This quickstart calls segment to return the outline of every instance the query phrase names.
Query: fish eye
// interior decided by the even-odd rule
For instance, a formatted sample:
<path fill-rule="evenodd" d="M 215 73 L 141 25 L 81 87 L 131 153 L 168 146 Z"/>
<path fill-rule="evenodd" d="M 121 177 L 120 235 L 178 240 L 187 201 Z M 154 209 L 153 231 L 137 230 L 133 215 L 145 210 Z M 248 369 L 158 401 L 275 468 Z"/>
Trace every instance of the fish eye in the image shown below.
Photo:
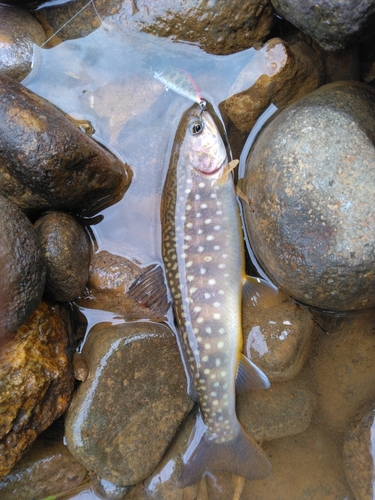
<path fill-rule="evenodd" d="M 203 122 L 201 121 L 194 121 L 190 126 L 190 130 L 193 136 L 194 135 L 198 135 L 202 132 L 203 128 Z"/>

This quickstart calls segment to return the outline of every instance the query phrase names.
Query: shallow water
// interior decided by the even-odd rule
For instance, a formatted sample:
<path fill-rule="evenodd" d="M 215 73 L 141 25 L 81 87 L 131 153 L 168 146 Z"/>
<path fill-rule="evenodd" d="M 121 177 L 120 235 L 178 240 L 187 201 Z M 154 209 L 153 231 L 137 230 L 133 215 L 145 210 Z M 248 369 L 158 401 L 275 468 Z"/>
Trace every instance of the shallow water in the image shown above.
<path fill-rule="evenodd" d="M 203 98 L 210 103 L 220 119 L 219 104 L 230 95 L 232 86 L 238 74 L 252 59 L 256 52 L 253 48 L 230 56 L 207 55 L 196 46 L 158 39 L 146 34 L 128 35 L 106 20 L 99 29 L 82 39 L 67 41 L 51 49 L 37 47 L 32 71 L 23 84 L 75 118 L 88 120 L 95 130 L 93 137 L 112 151 L 131 167 L 134 175 L 131 186 L 121 201 L 95 215 L 91 229 L 98 251 L 103 250 L 138 261 L 145 265 L 154 262 L 161 262 L 160 198 L 175 132 L 183 112 L 192 105 L 191 101 L 165 88 L 152 73 L 170 67 L 183 69 L 191 74 L 199 87 Z M 341 456 L 342 435 L 335 429 L 331 432 L 323 411 L 316 413 L 313 423 L 306 433 L 274 441 L 265 445 L 266 451 L 277 458 L 273 462 L 275 472 L 266 497 L 260 485 L 247 482 L 242 495 L 243 500 L 263 499 L 276 500 L 278 485 L 289 482 L 290 498 L 319 498 L 319 496 L 299 496 L 306 478 L 314 474 L 317 488 L 321 478 L 321 469 L 327 467 L 327 476 L 332 484 L 339 484 L 340 488 L 335 492 L 329 491 L 324 498 L 340 499 L 351 498 L 343 474 Z M 326 341 L 325 334 L 321 331 L 310 363 L 301 376 L 308 386 L 314 386 L 317 377 L 316 357 Z M 117 321 L 111 313 L 86 309 L 81 310 L 88 318 L 89 328 L 101 321 Z M 240 173 L 255 135 L 261 124 L 277 109 L 272 105 L 263 116 L 245 144 L 241 157 Z M 255 82 L 264 69 L 258 58 L 247 86 Z M 69 497 L 84 500 L 94 500 L 98 497 L 88 490 Z M 323 374 L 322 388 L 330 379 L 330 373 Z M 225 498 L 219 493 L 221 485 L 218 480 L 217 498 Z M 344 355 L 351 356 L 348 347 Z"/>

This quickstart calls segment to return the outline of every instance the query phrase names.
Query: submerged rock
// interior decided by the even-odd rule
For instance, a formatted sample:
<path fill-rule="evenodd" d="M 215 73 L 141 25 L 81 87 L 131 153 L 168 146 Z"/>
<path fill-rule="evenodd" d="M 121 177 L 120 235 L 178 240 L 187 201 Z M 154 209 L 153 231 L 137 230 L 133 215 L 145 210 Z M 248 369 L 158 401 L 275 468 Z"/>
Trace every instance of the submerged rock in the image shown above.
<path fill-rule="evenodd" d="M 41 301 L 44 289 L 46 272 L 43 252 L 37 234 L 27 216 L 11 201 L 0 195 L 0 274 L 1 278 L 0 295 L 0 338 L 14 332 L 21 324 L 25 322 Z"/>
<path fill-rule="evenodd" d="M 370 0 L 361 0 L 354 2 L 351 0 L 305 0 L 302 2 L 298 0 L 272 0 L 272 4 L 278 14 L 297 27 L 303 32 L 309 35 L 321 45 L 326 50 L 334 51 L 345 48 L 350 45 L 355 43 L 372 33 L 375 25 L 375 4 Z"/>
<path fill-rule="evenodd" d="M 131 176 L 130 169 L 119 160 L 72 124 L 63 114 L 45 100 L 10 78 L 3 75 L 0 78 L 0 193 L 11 199 L 22 209 L 29 212 L 49 208 L 72 210 L 79 212 L 99 210 L 106 204 L 112 203 L 121 196 L 129 185 Z"/>
<path fill-rule="evenodd" d="M 91 331 L 83 349 L 83 353 L 89 366 L 89 376 L 79 387 L 66 418 L 66 438 L 68 446 L 73 455 L 87 468 L 113 484 L 120 486 L 134 485 L 146 478 L 155 468 L 161 459 L 187 412 L 192 408 L 193 404 L 186 392 L 186 379 L 174 335 L 169 328 L 156 323 L 137 322 L 114 326 L 100 325 Z"/>
<path fill-rule="evenodd" d="M 244 204 L 244 213 L 247 232 L 256 257 L 268 275 L 284 292 L 300 302 L 318 308 L 335 311 L 362 309 L 375 305 L 375 244 L 372 221 L 375 217 L 375 91 L 368 86 L 353 82 L 338 82 L 324 86 L 281 111 L 261 131 L 246 161 L 244 189 L 249 202 Z"/>
<path fill-rule="evenodd" d="M 0 18 L 1 22 L 0 31 L 0 73 L 16 79 L 20 81 L 25 78 L 31 69 L 33 54 L 33 44 L 41 45 L 46 39 L 45 33 L 41 25 L 31 13 L 21 8 L 13 7 L 9 5 L 0 5 Z"/>
<path fill-rule="evenodd" d="M 0 483 L 0 495 L 2 500 L 29 500 L 32 498 L 42 499 L 50 495 L 63 494 L 73 490 L 81 484 L 87 475 L 87 471 L 80 463 L 76 461 L 67 448 L 62 442 L 45 439 L 38 439 L 12 470 Z"/>
<path fill-rule="evenodd" d="M 149 319 L 153 321 L 160 321 L 164 319 L 168 308 L 166 287 L 164 282 L 161 268 L 159 266 L 160 276 L 160 284 L 152 293 L 150 297 L 150 302 L 137 300 L 129 294 L 129 290 L 136 281 L 141 278 L 143 274 L 154 269 L 153 264 L 147 268 L 142 268 L 133 261 L 121 256 L 114 255 L 104 250 L 93 255 L 90 266 L 87 289 L 83 295 L 78 299 L 77 304 L 83 307 L 92 308 L 110 311 L 122 315 L 128 321 L 144 319 Z M 156 302 L 152 301 L 157 298 Z"/>
<path fill-rule="evenodd" d="M 204 1 L 189 1 L 151 0 L 114 3 L 112 0 L 95 0 L 95 10 L 89 7 L 84 16 L 72 17 L 86 4 L 84 0 L 70 4 L 60 5 L 39 10 L 36 15 L 49 36 L 56 32 L 59 28 L 69 21 L 66 27 L 57 34 L 53 43 L 63 40 L 85 36 L 99 26 L 101 19 L 109 19 L 126 32 L 135 32 L 140 31 L 163 37 L 169 38 L 175 41 L 181 41 L 198 44 L 204 51 L 219 54 L 229 54 L 245 49 L 262 40 L 267 36 L 273 24 L 274 14 L 270 0 L 248 0 L 245 4 L 239 0 L 230 1 L 218 0 L 213 6 Z M 99 14 L 99 19 L 95 11 Z"/>
<path fill-rule="evenodd" d="M 46 293 L 52 298 L 58 301 L 71 301 L 78 297 L 85 289 L 88 279 L 90 260 L 90 249 L 88 236 L 75 218 L 63 212 L 53 212 L 44 215 L 37 220 L 34 226 L 38 234 L 42 246 L 46 264 Z"/>
<path fill-rule="evenodd" d="M 220 106 L 223 113 L 228 116 L 238 130 L 242 132 L 250 132 L 259 117 L 271 103 L 280 108 L 289 104 L 319 87 L 324 81 L 324 62 L 321 53 L 313 43 L 303 36 L 299 35 L 288 43 L 278 38 L 271 39 L 258 51 L 250 62 L 243 69 L 237 77 L 229 92 L 229 96 Z"/>
<path fill-rule="evenodd" d="M 3 346 L 0 353 L 0 479 L 7 474 L 30 446 L 38 435 L 66 410 L 70 402 L 74 384 L 71 349 L 72 335 L 69 311 L 62 306 L 54 306 L 42 302 L 27 321 L 18 329 L 15 338 Z"/>
<path fill-rule="evenodd" d="M 375 401 L 375 367 L 373 356 L 375 345 L 374 327 L 375 323 L 375 310 L 370 311 L 359 313 L 353 317 L 341 318 L 317 317 L 318 322 L 326 333 L 321 333 L 314 349 L 314 353 L 306 366 L 311 383 L 319 397 L 317 401 L 316 414 L 318 421 L 323 422 L 326 427 L 335 432 L 344 432 L 355 418 L 358 411 L 369 402 Z"/>
<path fill-rule="evenodd" d="M 374 469 L 375 465 L 374 448 L 374 442 L 375 408 L 372 404 L 373 407 L 364 412 L 362 411 L 351 424 L 345 435 L 343 451 L 345 475 L 356 500 L 372 500 L 374 497 Z"/>
<path fill-rule="evenodd" d="M 296 304 L 279 291 L 277 295 L 266 303 L 259 304 L 255 307 L 248 307 L 243 309 L 243 332 L 245 353 L 255 364 L 265 372 L 271 382 L 289 380 L 295 377 L 300 371 L 307 359 L 314 336 L 315 324 L 309 310 Z"/>

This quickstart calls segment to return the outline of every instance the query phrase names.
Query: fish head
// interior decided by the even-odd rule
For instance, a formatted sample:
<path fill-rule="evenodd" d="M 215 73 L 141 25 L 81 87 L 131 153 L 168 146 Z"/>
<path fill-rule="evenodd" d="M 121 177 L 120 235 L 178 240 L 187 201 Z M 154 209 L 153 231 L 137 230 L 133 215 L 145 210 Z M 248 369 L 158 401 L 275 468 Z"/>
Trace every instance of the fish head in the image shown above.
<path fill-rule="evenodd" d="M 228 161 L 226 148 L 218 128 L 209 112 L 199 107 L 194 106 L 187 112 L 186 119 L 186 125 L 184 145 L 189 167 L 204 177 L 215 179 L 220 178 Z"/>

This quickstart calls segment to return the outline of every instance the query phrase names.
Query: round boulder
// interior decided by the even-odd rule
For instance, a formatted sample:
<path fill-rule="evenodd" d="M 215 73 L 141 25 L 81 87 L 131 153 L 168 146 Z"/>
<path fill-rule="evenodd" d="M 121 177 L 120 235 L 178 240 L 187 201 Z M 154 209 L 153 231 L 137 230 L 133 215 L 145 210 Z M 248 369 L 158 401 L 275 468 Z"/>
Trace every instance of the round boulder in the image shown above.
<path fill-rule="evenodd" d="M 338 82 L 322 87 L 283 110 L 261 131 L 246 161 L 243 190 L 248 200 L 244 207 L 246 229 L 255 255 L 267 274 L 279 287 L 296 300 L 309 306 L 332 311 L 343 311 L 367 308 L 375 305 L 375 240 L 374 235 L 375 201 L 375 91 L 366 85 L 354 82 Z"/>
<path fill-rule="evenodd" d="M 24 9 L 15 7 L 8 5 L 0 5 L 1 32 L 0 35 L 0 72 L 20 81 L 24 79 L 31 70 L 34 44 L 41 45 L 46 39 L 45 33 L 41 25 L 30 12 Z"/>
<path fill-rule="evenodd" d="M 85 289 L 88 280 L 90 260 L 90 249 L 88 236 L 78 222 L 69 214 L 62 212 L 53 212 L 44 215 L 38 219 L 35 225 L 44 252 L 46 264 L 46 291 L 49 296 L 59 301 L 71 301 L 78 297 Z"/>
<path fill-rule="evenodd" d="M 40 302 L 43 294 L 45 283 L 45 262 L 38 237 L 31 223 L 25 214 L 11 201 L 0 195 L 0 278 L 0 336 L 10 334 L 23 324 Z"/>

